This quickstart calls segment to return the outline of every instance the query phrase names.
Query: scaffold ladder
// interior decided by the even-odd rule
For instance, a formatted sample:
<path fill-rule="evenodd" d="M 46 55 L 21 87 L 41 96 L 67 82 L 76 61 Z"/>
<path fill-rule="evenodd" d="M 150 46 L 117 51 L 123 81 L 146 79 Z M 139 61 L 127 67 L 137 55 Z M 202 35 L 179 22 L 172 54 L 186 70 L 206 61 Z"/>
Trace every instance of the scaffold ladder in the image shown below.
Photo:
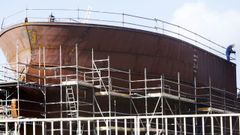
<path fill-rule="evenodd" d="M 77 116 L 77 108 L 74 95 L 73 88 L 72 86 L 66 86 L 66 97 L 68 104 L 69 110 L 69 114 L 67 115 L 69 115 L 73 118 Z"/>

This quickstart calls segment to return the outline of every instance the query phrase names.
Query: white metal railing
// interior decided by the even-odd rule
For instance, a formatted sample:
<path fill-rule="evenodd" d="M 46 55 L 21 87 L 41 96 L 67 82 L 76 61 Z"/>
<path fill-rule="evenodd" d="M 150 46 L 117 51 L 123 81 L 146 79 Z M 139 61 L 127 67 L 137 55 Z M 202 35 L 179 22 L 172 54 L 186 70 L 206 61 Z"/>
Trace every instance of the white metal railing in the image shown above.
<path fill-rule="evenodd" d="M 55 17 L 55 21 L 58 22 L 84 23 L 95 24 L 107 25 L 123 27 L 139 29 L 154 32 L 171 36 L 186 41 L 211 52 L 221 57 L 225 57 L 225 47 L 196 33 L 189 30 L 178 25 L 174 24 L 155 18 L 150 18 L 133 15 L 124 13 L 108 12 L 91 10 L 77 9 L 25 9 L 27 10 L 22 10 L 11 15 L 5 17 L 2 22 L 1 28 L 3 29 L 12 25 L 24 22 L 24 18 L 28 18 L 28 22 L 48 22 L 49 20 L 48 16 L 52 13 Z M 88 15 L 86 18 L 86 13 Z"/>
<path fill-rule="evenodd" d="M 240 114 L 205 114 L 201 115 L 180 115 L 146 116 L 133 116 L 111 117 L 90 117 L 68 118 L 58 118 L 36 119 L 0 119 L 0 125 L 3 125 L 3 128 L 0 128 L 0 132 L 3 134 L 17 133 L 26 134 L 43 134 L 41 135 L 50 134 L 52 135 L 57 134 L 63 135 L 68 134 L 70 135 L 78 133 L 79 134 L 96 135 L 103 134 L 108 135 L 112 134 L 119 135 L 117 134 L 132 135 L 139 135 L 144 134 L 148 135 L 152 134 L 159 135 L 163 134 L 167 135 L 169 134 L 176 135 L 181 134 L 188 135 L 186 134 L 197 135 L 212 135 L 216 134 L 223 135 L 227 134 L 230 135 L 235 135 L 240 134 Z M 111 124 L 108 123 L 111 121 Z"/>
<path fill-rule="evenodd" d="M 17 64 L 3 64 L 1 65 L 0 66 L 0 82 L 17 81 L 16 80 L 17 76 L 16 71 L 12 70 L 12 67 L 10 66 L 14 66 Z"/>

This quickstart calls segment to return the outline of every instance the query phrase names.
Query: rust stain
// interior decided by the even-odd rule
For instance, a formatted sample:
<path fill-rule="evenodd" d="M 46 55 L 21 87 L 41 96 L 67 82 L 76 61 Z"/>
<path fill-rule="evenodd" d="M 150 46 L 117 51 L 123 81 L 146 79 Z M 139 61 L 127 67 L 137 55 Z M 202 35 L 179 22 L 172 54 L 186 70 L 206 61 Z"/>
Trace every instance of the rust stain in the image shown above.
<path fill-rule="evenodd" d="M 37 45 L 37 32 L 32 30 L 27 30 L 27 32 L 29 36 L 30 42 L 32 46 L 32 47 L 36 47 Z"/>

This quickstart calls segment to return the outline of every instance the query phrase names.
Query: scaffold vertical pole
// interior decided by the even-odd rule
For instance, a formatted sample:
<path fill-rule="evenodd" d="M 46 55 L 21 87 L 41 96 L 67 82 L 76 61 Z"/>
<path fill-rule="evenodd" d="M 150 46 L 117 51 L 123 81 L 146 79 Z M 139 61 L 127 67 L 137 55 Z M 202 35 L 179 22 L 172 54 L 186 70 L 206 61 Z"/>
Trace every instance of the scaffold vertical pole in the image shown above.
<path fill-rule="evenodd" d="M 129 88 L 129 93 L 128 93 L 130 97 L 129 99 L 130 111 L 130 116 L 132 113 L 132 101 L 131 103 L 132 99 L 132 92 L 131 79 L 132 79 L 131 76 L 131 70 L 129 69 L 128 75 L 129 73 L 128 77 L 128 81 L 129 85 L 128 83 L 129 87 L 128 90 Z"/>
<path fill-rule="evenodd" d="M 76 81 L 77 79 L 76 87 L 77 101 L 77 108 L 76 112 L 77 110 L 76 114 L 77 113 L 76 117 L 80 116 L 79 115 L 79 88 L 78 81 L 79 83 L 78 79 L 79 81 L 78 74 L 78 63 L 79 65 L 78 60 L 78 45 L 77 43 L 75 48 L 76 50 Z"/>
<path fill-rule="evenodd" d="M 38 59 L 38 78 L 39 76 L 38 80 L 39 86 L 41 83 L 41 49 L 39 45 Z"/>
<path fill-rule="evenodd" d="M 210 97 L 209 98 L 210 102 L 209 100 L 210 106 L 211 109 L 212 107 L 212 88 L 211 81 L 211 77 L 209 77 L 209 95 Z M 212 112 L 212 108 L 210 112 L 211 114 Z"/>
<path fill-rule="evenodd" d="M 194 94 L 195 108 L 195 114 L 197 114 L 197 88 L 196 77 L 194 75 Z"/>
<path fill-rule="evenodd" d="M 93 67 L 94 69 L 93 63 L 94 59 L 94 55 L 93 52 L 94 54 L 93 49 L 92 47 L 91 54 L 91 68 L 92 72 L 91 70 L 92 73 L 91 78 L 92 82 L 91 82 L 94 87 L 94 81 L 93 80 L 94 76 L 94 72 Z M 95 94 L 95 90 L 93 86 L 92 88 L 92 92 L 93 92 L 92 96 L 93 100 L 92 98 L 92 103 L 93 117 L 95 117 L 95 102 L 98 102 L 94 99 L 96 99 Z M 97 129 L 97 133 L 99 133 L 99 129 Z"/>
<path fill-rule="evenodd" d="M 148 105 L 147 92 L 147 75 L 146 71 L 147 73 L 146 68 L 144 68 L 144 85 L 145 99 L 145 114 L 147 117 L 148 113 Z"/>
<path fill-rule="evenodd" d="M 20 98 L 20 94 L 19 91 L 20 93 L 19 83 L 20 79 L 19 81 L 19 44 L 17 40 L 16 49 L 16 64 L 17 78 L 17 104 L 18 102 L 17 109 L 17 115 L 20 116 L 20 100 L 19 102 Z"/>
<path fill-rule="evenodd" d="M 178 79 L 178 98 L 180 99 L 181 93 L 180 89 L 181 91 L 181 87 L 180 82 L 181 84 L 180 79 L 180 73 L 179 72 L 177 73 Z M 179 100 L 179 101 L 180 101 L 181 100 Z"/>
<path fill-rule="evenodd" d="M 131 69 L 129 69 L 128 74 L 128 87 L 129 93 L 128 93 L 130 97 L 129 100 L 129 112 L 131 116 L 133 112 L 132 105 L 133 107 L 132 102 L 132 92 L 131 88 L 132 90 L 131 81 Z M 130 125 L 132 129 L 132 124 L 133 124 L 131 120 Z M 133 130 L 130 132 L 135 132 Z"/>
<path fill-rule="evenodd" d="M 93 111 L 92 116 L 95 117 L 95 97 L 96 99 L 95 94 L 95 90 L 93 86 L 92 89 L 92 113 Z"/>
<path fill-rule="evenodd" d="M 46 53 L 45 55 L 46 51 L 45 53 L 45 47 L 43 47 L 43 58 L 44 72 L 44 117 L 46 118 L 47 113 L 46 104 L 47 100 L 46 102 Z"/>
<path fill-rule="evenodd" d="M 59 54 L 60 56 L 59 57 L 59 61 L 60 67 L 59 65 L 60 71 L 60 118 L 62 118 L 63 117 L 62 112 L 62 107 L 63 109 L 62 104 L 62 96 L 63 92 L 62 81 L 62 45 L 60 45 L 60 47 L 59 52 L 60 50 Z"/>
<path fill-rule="evenodd" d="M 133 94 L 130 92 L 132 92 L 131 88 L 132 90 L 131 81 L 131 69 L 129 69 L 129 74 L 128 72 L 129 76 L 128 78 L 129 80 L 128 79 L 129 85 L 129 95 Z"/>
<path fill-rule="evenodd" d="M 164 78 L 162 74 L 160 78 L 161 78 L 161 83 L 160 81 L 161 85 L 161 95 L 162 93 L 161 100 L 161 111 L 163 117 L 164 114 L 164 102 L 163 98 L 164 86 L 164 81 L 163 80 Z M 161 129 L 164 130 L 164 121 L 162 117 L 161 121 L 162 125 Z"/>
<path fill-rule="evenodd" d="M 92 77 L 91 81 L 92 79 L 92 84 L 94 87 L 94 51 L 92 47 L 92 53 L 91 51 L 92 56 L 91 59 L 92 57 L 91 63 Z"/>
<path fill-rule="evenodd" d="M 181 97 L 181 76 L 179 71 L 178 73 L 178 99 L 179 97 L 178 104 L 178 108 L 179 114 L 182 114 L 181 108 L 182 110 L 181 105 L 181 99 L 180 101 Z M 180 123 L 180 128 L 179 126 L 180 130 L 181 135 L 183 131 L 182 126 L 182 119 L 179 119 Z"/>
<path fill-rule="evenodd" d="M 43 59 L 44 73 L 44 87 L 46 84 L 46 60 L 45 62 L 46 58 L 46 53 L 45 55 L 46 51 L 45 53 L 45 47 L 43 47 Z"/>
<path fill-rule="evenodd" d="M 112 88 L 111 81 L 111 77 L 110 70 L 111 72 L 110 65 L 110 57 L 108 56 L 107 60 L 108 64 L 107 62 L 108 68 L 108 90 L 109 104 L 109 117 L 111 118 L 111 110 L 112 112 L 111 107 L 111 94 Z M 111 120 L 110 118 L 109 120 L 109 128 L 110 126 L 109 131 L 110 135 L 111 135 Z"/>
<path fill-rule="evenodd" d="M 197 114 L 197 110 L 198 112 L 197 107 L 197 85 L 196 76 L 194 76 L 194 98 L 195 104 L 194 102 L 195 108 L 195 114 Z M 196 134 L 196 132 L 195 134 L 196 130 L 198 131 L 198 128 L 197 130 L 196 127 L 196 123 L 198 123 L 198 119 L 192 118 L 194 119 L 193 123 L 193 127 L 194 135 Z"/>
<path fill-rule="evenodd" d="M 43 75 L 44 73 L 43 77 L 44 81 L 43 79 L 43 87 L 44 85 L 43 89 L 44 93 L 43 91 L 44 99 L 44 104 L 43 102 L 44 106 L 44 117 L 46 120 L 47 116 L 47 108 L 46 101 L 47 103 L 46 96 L 46 66 L 45 59 L 46 61 L 45 57 L 46 58 L 45 54 L 46 56 L 45 51 L 45 47 L 41 48 L 44 50 L 42 50 L 43 54 Z M 39 55 L 39 72 L 40 76 L 39 77 L 41 80 L 40 75 L 41 77 L 41 71 L 40 73 L 41 69 L 41 64 L 40 66 L 41 61 L 40 54 Z M 40 51 L 39 52 L 41 53 L 40 46 L 39 49 Z M 44 125 L 44 128 L 46 128 L 46 125 Z M 41 81 L 40 79 L 39 83 L 40 81 L 39 86 L 41 82 Z M 45 132 L 43 134 L 47 132 L 45 129 Z"/>
<path fill-rule="evenodd" d="M 224 112 L 226 112 L 226 92 L 227 91 L 223 90 L 224 94 Z M 239 124 L 240 124 L 240 123 L 239 122 Z"/>

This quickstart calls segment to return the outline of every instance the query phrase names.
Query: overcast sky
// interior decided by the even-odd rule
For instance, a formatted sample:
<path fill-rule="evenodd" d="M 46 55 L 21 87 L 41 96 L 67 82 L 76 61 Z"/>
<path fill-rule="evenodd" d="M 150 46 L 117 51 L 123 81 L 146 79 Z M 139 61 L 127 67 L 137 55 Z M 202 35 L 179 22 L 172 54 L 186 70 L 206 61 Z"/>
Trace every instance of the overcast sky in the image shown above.
<path fill-rule="evenodd" d="M 135 0 L 120 0 L 118 1 L 110 0 L 47 0 L 2 0 L 0 6 L 0 21 L 5 17 L 17 11 L 22 10 L 28 8 L 60 8 L 75 9 L 79 8 L 82 9 L 86 9 L 89 7 L 94 10 L 107 11 L 128 13 L 152 18 L 157 18 L 180 25 L 204 36 L 226 47 L 228 45 L 234 43 L 236 44 L 237 56 L 236 54 L 237 60 L 235 61 L 237 65 L 237 72 L 240 71 L 240 37 L 239 39 L 240 31 L 240 0 L 141 0 L 143 1 Z M 238 72 L 238 78 L 237 76 L 238 83 L 238 87 L 240 87 L 240 73 Z M 1 63 L 4 61 L 0 53 Z"/>

